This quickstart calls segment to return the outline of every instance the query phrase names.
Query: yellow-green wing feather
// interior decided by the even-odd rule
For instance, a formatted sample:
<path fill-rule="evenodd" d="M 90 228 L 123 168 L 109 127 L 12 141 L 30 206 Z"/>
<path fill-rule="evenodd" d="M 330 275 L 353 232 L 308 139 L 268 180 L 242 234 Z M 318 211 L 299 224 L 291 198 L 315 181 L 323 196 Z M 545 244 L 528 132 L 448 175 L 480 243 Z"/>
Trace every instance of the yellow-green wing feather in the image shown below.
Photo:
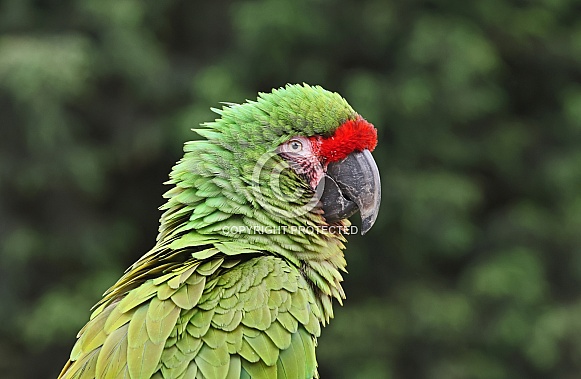
<path fill-rule="evenodd" d="M 142 379 L 157 378 L 174 379 L 201 378 L 262 378 L 299 379 L 316 377 L 315 345 L 320 331 L 321 313 L 311 289 L 298 270 L 281 259 L 271 256 L 256 256 L 243 261 L 226 258 L 216 250 L 204 261 L 192 259 L 132 289 L 120 299 L 112 298 L 103 303 L 80 333 L 69 362 L 59 377 L 80 379 L 107 378 Z"/>

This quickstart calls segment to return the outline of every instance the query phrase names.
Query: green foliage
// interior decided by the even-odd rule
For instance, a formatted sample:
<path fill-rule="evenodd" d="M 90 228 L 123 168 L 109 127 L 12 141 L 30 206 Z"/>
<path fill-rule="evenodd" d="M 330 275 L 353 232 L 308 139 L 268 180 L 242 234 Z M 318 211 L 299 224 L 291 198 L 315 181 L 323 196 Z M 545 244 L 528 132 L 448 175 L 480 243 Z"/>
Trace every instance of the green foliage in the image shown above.
<path fill-rule="evenodd" d="M 252 0 L 235 2 L 135 1 L 67 1 L 63 2 L 6 0 L 0 4 L 0 349 L 0 370 L 4 379 L 55 377 L 74 343 L 74 335 L 88 318 L 89 308 L 126 268 L 154 244 L 163 186 L 172 165 L 180 157 L 183 141 L 197 137 L 189 129 L 216 117 L 208 108 L 219 107 L 219 101 L 240 102 L 290 82 L 317 84 L 342 94 L 352 106 L 378 128 L 380 141 L 375 156 L 382 174 L 384 198 L 378 222 L 366 237 L 351 236 L 347 251 L 346 302 L 319 339 L 318 358 L 322 378 L 575 378 L 581 370 L 581 153 L 581 19 L 578 5 L 573 0 L 452 2 L 367 0 L 361 1 Z"/>

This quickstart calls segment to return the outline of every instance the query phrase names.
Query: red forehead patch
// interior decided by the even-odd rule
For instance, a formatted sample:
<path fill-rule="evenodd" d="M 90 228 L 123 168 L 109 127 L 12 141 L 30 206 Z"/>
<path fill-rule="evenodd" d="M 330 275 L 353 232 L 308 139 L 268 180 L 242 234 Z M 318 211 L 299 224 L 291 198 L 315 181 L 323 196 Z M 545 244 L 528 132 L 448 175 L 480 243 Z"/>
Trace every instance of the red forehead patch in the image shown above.
<path fill-rule="evenodd" d="M 325 138 L 319 138 L 317 142 L 319 146 L 319 155 L 324 158 L 326 162 L 331 162 L 341 160 L 354 151 L 361 151 L 365 149 L 373 151 L 377 144 L 377 131 L 373 125 L 365 120 L 360 115 L 354 120 L 349 120 L 343 123 L 335 132 L 332 136 Z"/>

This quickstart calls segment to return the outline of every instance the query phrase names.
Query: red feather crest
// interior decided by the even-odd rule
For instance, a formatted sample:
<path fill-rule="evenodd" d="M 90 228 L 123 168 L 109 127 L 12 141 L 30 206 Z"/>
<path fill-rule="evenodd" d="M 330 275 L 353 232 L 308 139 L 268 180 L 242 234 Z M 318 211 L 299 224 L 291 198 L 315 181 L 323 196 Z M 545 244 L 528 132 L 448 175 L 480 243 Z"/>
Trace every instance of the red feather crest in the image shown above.
<path fill-rule="evenodd" d="M 368 122 L 359 116 L 356 120 L 348 120 L 339 127 L 332 136 L 325 138 L 319 138 L 316 142 L 319 148 L 318 153 L 327 163 L 343 159 L 348 155 L 354 151 L 361 151 L 367 149 L 372 152 L 377 144 L 377 131 L 372 124 Z"/>

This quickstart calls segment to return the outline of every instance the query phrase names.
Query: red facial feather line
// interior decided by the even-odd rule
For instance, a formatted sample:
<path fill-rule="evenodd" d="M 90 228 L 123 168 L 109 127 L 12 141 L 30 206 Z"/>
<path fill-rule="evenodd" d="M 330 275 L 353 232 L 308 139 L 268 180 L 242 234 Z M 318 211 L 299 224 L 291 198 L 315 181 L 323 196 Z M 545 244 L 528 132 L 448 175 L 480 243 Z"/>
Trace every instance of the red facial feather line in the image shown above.
<path fill-rule="evenodd" d="M 327 163 L 343 159 L 351 153 L 355 151 L 361 151 L 367 149 L 372 152 L 377 144 L 377 131 L 373 125 L 359 116 L 354 120 L 348 120 L 339 127 L 332 136 L 325 138 L 318 137 L 316 141 L 311 140 L 312 144 L 318 147 L 317 152 L 324 162 Z"/>

